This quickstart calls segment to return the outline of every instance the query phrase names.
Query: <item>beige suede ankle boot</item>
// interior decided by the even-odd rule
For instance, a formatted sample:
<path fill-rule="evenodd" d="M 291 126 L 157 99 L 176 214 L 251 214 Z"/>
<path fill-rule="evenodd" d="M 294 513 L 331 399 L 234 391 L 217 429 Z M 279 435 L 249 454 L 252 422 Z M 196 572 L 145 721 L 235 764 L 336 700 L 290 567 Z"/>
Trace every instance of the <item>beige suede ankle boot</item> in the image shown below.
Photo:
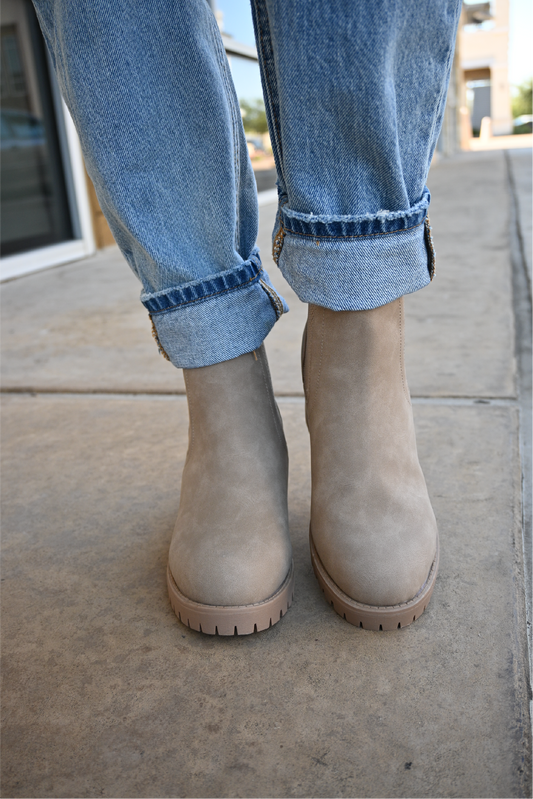
<path fill-rule="evenodd" d="M 284 615 L 292 601 L 294 579 L 288 525 L 287 497 L 288 457 L 281 418 L 274 398 L 265 350 L 263 346 L 257 351 L 216 365 L 184 371 L 189 410 L 189 446 L 183 474 L 179 510 L 170 548 L 167 581 L 172 607 L 183 623 L 204 633 L 224 635 L 245 634 L 269 628 Z"/>
<path fill-rule="evenodd" d="M 311 439 L 312 487 L 310 542 L 314 572 L 327 599 L 345 620 L 364 629 L 391 630 L 409 624 L 425 610 L 431 596 L 438 566 L 438 538 L 437 527 L 417 453 L 411 403 L 405 376 L 403 353 L 403 299 L 373 310 L 338 312 L 310 305 L 302 355 L 307 419 Z"/>

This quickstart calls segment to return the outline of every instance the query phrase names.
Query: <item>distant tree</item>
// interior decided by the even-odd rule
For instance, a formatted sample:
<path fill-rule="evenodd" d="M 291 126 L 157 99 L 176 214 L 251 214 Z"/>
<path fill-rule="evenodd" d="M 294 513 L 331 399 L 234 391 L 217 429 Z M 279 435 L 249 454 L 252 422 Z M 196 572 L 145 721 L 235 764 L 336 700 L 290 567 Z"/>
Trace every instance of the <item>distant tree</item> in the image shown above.
<path fill-rule="evenodd" d="M 524 115 L 530 115 L 533 113 L 532 108 L 533 84 L 533 79 L 529 79 L 516 88 L 516 94 L 512 99 L 512 108 L 513 118 Z"/>
<path fill-rule="evenodd" d="M 240 101 L 240 106 L 243 113 L 243 123 L 245 131 L 260 134 L 266 133 L 268 128 L 264 104 L 261 99 L 257 99 L 251 102 L 244 100 Z"/>

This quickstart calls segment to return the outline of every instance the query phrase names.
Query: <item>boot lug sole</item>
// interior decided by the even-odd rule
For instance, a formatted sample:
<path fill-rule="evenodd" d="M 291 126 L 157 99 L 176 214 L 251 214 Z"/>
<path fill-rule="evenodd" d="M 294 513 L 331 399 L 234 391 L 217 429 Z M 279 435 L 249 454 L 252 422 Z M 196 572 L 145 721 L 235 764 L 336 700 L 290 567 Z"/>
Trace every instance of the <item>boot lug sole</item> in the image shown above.
<path fill-rule="evenodd" d="M 277 592 L 263 602 L 241 606 L 223 606 L 205 605 L 191 600 L 183 595 L 176 584 L 168 565 L 167 568 L 167 584 L 171 606 L 179 620 L 187 627 L 206 634 L 223 636 L 246 635 L 265 630 L 277 623 L 285 614 L 292 604 L 294 591 L 294 562 L 285 580 Z"/>
<path fill-rule="evenodd" d="M 407 626 L 420 617 L 429 603 L 434 587 L 439 565 L 439 542 L 437 536 L 437 548 L 435 557 L 425 584 L 414 598 L 405 603 L 392 606 L 374 606 L 360 603 L 350 597 L 339 588 L 326 571 L 317 552 L 310 531 L 310 544 L 312 565 L 315 575 L 328 603 L 332 606 L 336 613 L 354 626 L 368 630 L 381 631 L 392 631 Z"/>

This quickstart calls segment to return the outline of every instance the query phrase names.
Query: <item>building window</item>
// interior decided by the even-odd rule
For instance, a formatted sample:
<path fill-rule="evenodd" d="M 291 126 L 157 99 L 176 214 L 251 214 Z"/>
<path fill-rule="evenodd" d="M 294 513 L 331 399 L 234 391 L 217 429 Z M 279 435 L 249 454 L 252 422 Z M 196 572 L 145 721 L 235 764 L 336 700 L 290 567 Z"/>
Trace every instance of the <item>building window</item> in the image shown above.
<path fill-rule="evenodd" d="M 64 160 L 58 126 L 57 102 L 53 95 L 45 47 L 30 0 L 6 0 L 3 4 L 1 32 L 1 56 L 2 66 L 1 101 L 1 256 L 8 256 L 72 240 L 77 237 L 67 189 Z"/>

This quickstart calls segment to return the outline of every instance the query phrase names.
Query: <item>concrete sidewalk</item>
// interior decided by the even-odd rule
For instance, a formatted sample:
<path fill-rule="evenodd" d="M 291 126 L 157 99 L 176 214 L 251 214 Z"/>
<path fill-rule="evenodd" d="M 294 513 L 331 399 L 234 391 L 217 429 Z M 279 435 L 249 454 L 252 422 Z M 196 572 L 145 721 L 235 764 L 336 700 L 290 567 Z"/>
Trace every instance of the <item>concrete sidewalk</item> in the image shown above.
<path fill-rule="evenodd" d="M 524 580 L 522 476 L 528 462 L 527 437 L 519 423 L 527 400 L 526 361 L 527 243 L 516 249 L 517 230 L 527 240 L 527 177 L 531 152 L 514 151 L 507 159 L 502 152 L 470 153 L 438 164 L 431 173 L 431 217 L 437 249 L 437 276 L 432 286 L 407 298 L 407 370 L 415 409 L 420 455 L 441 531 L 441 569 L 431 604 L 418 622 L 393 634 L 353 629 L 326 605 L 311 570 L 307 540 L 310 489 L 309 457 L 299 365 L 300 340 L 306 312 L 272 264 L 269 272 L 291 306 L 266 342 L 289 445 L 291 530 L 297 572 L 295 601 L 288 615 L 270 631 L 242 638 L 214 638 L 186 629 L 175 619 L 166 597 L 165 570 L 168 545 L 179 501 L 180 474 L 187 445 L 187 411 L 181 374 L 156 354 L 146 313 L 138 301 L 139 287 L 115 248 L 100 253 L 93 259 L 21 278 L 3 285 L 3 680 L 3 797 L 528 797 L 531 793 L 531 725 Z M 259 242 L 266 265 L 275 206 L 262 207 Z M 510 203 L 509 169 L 515 194 Z"/>

